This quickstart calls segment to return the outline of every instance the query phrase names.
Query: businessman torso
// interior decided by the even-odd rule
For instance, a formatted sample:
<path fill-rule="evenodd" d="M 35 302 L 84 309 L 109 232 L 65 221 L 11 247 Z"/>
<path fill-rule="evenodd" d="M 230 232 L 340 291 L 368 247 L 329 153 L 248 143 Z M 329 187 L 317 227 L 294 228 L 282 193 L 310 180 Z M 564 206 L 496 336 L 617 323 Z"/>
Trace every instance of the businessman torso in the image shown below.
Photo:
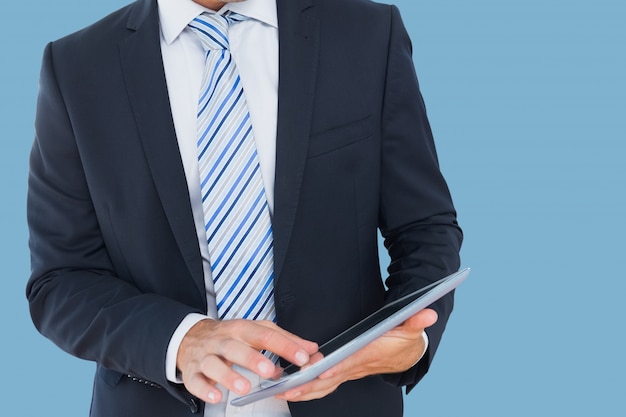
<path fill-rule="evenodd" d="M 200 412 L 199 402 L 164 378 L 163 360 L 170 335 L 185 314 L 206 311 L 202 264 L 172 119 L 159 44 L 159 23 L 155 0 L 141 0 L 91 27 L 49 46 L 45 55 L 37 120 L 37 137 L 32 159 L 29 217 L 34 258 L 30 292 L 32 313 L 41 331 L 72 354 L 99 362 L 92 411 L 93 416 L 160 415 Z M 359 0 L 278 0 L 280 59 L 274 217 L 275 299 L 279 325 L 303 337 L 322 343 L 386 301 L 457 269 L 460 238 L 446 185 L 439 173 L 434 148 L 412 67 L 409 43 L 395 9 Z M 428 367 L 429 357 L 425 365 L 400 376 L 368 378 L 348 383 L 323 400 L 291 406 L 294 417 L 324 415 L 401 416 L 401 391 L 395 384 L 415 384 Z M 388 293 L 383 286 L 378 265 L 377 230 L 379 226 L 387 240 L 392 258 L 399 261 L 392 267 Z M 432 330 L 430 355 L 434 353 L 452 305 L 450 296 L 436 306 L 441 321 Z M 155 382 L 143 385 L 124 375 Z M 79 308 L 62 307 L 79 302 Z"/>

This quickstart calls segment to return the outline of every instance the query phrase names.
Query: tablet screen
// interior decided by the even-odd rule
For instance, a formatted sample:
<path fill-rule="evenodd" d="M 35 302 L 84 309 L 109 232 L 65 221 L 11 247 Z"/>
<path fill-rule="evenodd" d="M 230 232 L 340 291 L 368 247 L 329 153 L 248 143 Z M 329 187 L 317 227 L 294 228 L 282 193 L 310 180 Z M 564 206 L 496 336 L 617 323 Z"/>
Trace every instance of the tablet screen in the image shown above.
<path fill-rule="evenodd" d="M 359 322 L 331 339 L 319 347 L 319 352 L 326 356 L 343 346 L 350 341 L 362 334 L 369 329 L 380 323 L 390 316 L 399 311 L 414 301 L 427 291 L 433 288 L 445 280 L 446 277 L 427 286 L 413 292 L 395 301 L 385 305 Z M 295 365 L 289 365 L 282 371 L 286 374 L 292 374 L 300 369 Z"/>

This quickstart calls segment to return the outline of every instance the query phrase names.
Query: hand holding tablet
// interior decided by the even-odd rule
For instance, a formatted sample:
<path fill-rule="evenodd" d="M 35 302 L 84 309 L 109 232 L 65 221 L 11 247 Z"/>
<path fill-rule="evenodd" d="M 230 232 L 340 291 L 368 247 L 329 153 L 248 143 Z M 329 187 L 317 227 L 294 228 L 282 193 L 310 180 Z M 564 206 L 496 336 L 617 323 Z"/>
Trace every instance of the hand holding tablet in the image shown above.
<path fill-rule="evenodd" d="M 318 349 L 325 357 L 314 364 L 278 379 L 264 381 L 258 389 L 248 394 L 233 400 L 231 404 L 237 406 L 243 406 L 267 397 L 279 394 L 313 380 L 326 371 L 408 319 L 460 285 L 467 278 L 470 268 L 466 268 L 384 306 L 372 314 L 324 344 Z M 298 368 L 287 367 L 286 374 Z"/>

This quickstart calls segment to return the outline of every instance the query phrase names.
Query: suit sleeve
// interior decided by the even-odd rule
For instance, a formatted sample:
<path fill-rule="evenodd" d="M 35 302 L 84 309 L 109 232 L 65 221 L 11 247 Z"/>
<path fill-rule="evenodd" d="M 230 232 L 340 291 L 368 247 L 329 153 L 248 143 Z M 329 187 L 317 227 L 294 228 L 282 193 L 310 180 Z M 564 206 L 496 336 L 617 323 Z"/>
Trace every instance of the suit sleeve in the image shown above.
<path fill-rule="evenodd" d="M 462 234 L 456 220 L 456 213 L 445 181 L 440 171 L 436 151 L 413 64 L 411 44 L 396 7 L 391 6 L 391 29 L 382 125 L 382 162 L 380 216 L 380 228 L 391 259 L 386 282 L 389 289 L 387 296 L 389 302 L 411 291 L 435 281 L 459 269 L 460 263 L 459 256 Z M 425 356 L 410 370 L 402 374 L 385 376 L 388 381 L 400 385 L 407 385 L 408 391 L 421 379 L 428 370 L 453 307 L 453 295 L 449 294 L 431 307 L 439 314 L 439 321 L 427 331 L 430 343 Z"/>
<path fill-rule="evenodd" d="M 78 357 L 94 361 L 111 370 L 140 376 L 168 388 L 164 366 L 167 347 L 171 336 L 182 319 L 189 313 L 199 312 L 191 307 L 159 295 L 140 292 L 130 281 L 118 277 L 107 252 L 91 197 L 97 190 L 90 189 L 82 166 L 80 150 L 76 143 L 71 114 L 67 111 L 56 77 L 52 43 L 46 48 L 42 67 L 35 128 L 35 141 L 31 152 L 27 212 L 30 235 L 31 262 L 32 268 L 27 290 L 32 319 L 39 331 L 64 350 Z M 179 390 L 171 385 L 170 390 Z"/>

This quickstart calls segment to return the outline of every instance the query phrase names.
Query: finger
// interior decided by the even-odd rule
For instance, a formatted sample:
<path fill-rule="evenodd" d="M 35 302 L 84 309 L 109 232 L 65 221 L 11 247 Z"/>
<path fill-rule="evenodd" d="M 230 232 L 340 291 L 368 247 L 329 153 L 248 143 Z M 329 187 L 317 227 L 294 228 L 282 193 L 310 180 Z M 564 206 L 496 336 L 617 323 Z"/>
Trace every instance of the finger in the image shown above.
<path fill-rule="evenodd" d="M 338 385 L 334 385 L 324 390 L 318 390 L 307 393 L 296 392 L 294 396 L 286 401 L 294 402 L 298 402 L 309 401 L 318 399 L 323 398 L 335 391 L 338 387 Z"/>
<path fill-rule="evenodd" d="M 287 332 L 270 322 L 254 322 L 243 320 L 236 324 L 245 328 L 239 329 L 238 334 L 241 335 L 243 342 L 259 350 L 267 350 L 274 353 L 296 365 L 301 366 L 309 362 L 310 352 L 314 346 L 316 351 L 316 344 L 304 340 Z"/>
<path fill-rule="evenodd" d="M 220 327 L 225 329 L 225 333 L 207 338 L 205 345 L 208 351 L 220 356 L 227 361 L 250 370 L 264 378 L 271 378 L 277 375 L 277 370 L 275 364 L 259 351 L 266 350 L 273 352 L 300 366 L 309 361 L 309 354 L 301 345 L 305 346 L 309 350 L 317 351 L 317 344 L 306 341 L 280 328 L 271 322 L 243 320 L 231 320 L 226 322 L 221 322 Z"/>
<path fill-rule="evenodd" d="M 371 344 L 363 348 L 327 370 L 318 376 L 318 379 L 323 380 L 329 380 L 339 378 L 343 382 L 349 380 L 360 379 L 368 374 L 363 369 L 367 369 L 367 364 L 372 363 L 372 360 L 368 360 L 368 356 L 373 344 Z M 365 363 L 365 368 L 363 366 Z"/>
<path fill-rule="evenodd" d="M 320 374 L 318 378 L 322 380 L 327 379 L 333 378 L 335 376 L 343 372 L 345 368 L 345 364 L 344 366 L 345 361 L 342 362 L 332 367 Z"/>
<path fill-rule="evenodd" d="M 215 341 L 215 346 L 213 347 L 219 356 L 228 362 L 227 365 L 236 364 L 251 371 L 264 378 L 272 378 L 278 371 L 274 363 L 268 358 L 256 349 L 249 346 L 243 342 L 235 339 L 226 339 Z"/>
<path fill-rule="evenodd" d="M 335 391 L 339 385 L 343 382 L 340 378 L 332 378 L 334 379 L 323 380 L 317 379 L 298 387 L 294 388 L 276 396 L 279 399 L 292 402 L 307 401 L 321 398 Z"/>
<path fill-rule="evenodd" d="M 404 325 L 405 324 L 409 327 L 423 329 L 432 326 L 437 321 L 438 317 L 436 311 L 427 308 L 417 313 L 405 321 Z"/>
<path fill-rule="evenodd" d="M 285 369 L 278 365 L 275 365 L 275 372 L 270 376 L 265 379 L 270 380 L 277 380 L 284 376 L 285 376 Z"/>
<path fill-rule="evenodd" d="M 249 381 L 241 375 L 235 371 L 219 357 L 211 355 L 204 358 L 200 365 L 199 372 L 208 380 L 220 384 L 229 390 L 241 395 L 248 393 L 250 391 L 251 385 Z"/>
<path fill-rule="evenodd" d="M 417 313 L 395 328 L 386 333 L 386 336 L 393 336 L 414 338 L 421 334 L 424 329 L 431 326 L 436 322 L 438 317 L 436 312 L 431 309 L 426 309 Z"/>
<path fill-rule="evenodd" d="M 274 323 L 270 321 L 256 321 L 259 325 L 270 328 L 276 331 L 293 342 L 297 344 L 310 355 L 318 351 L 319 347 L 317 343 L 302 338 L 280 327 Z"/>
<path fill-rule="evenodd" d="M 185 388 L 193 395 L 207 403 L 216 404 L 220 402 L 222 398 L 222 392 L 214 385 L 216 384 L 199 371 L 190 375 L 183 375 L 183 380 Z"/>
<path fill-rule="evenodd" d="M 324 355 L 320 352 L 315 352 L 314 354 L 310 356 L 310 360 L 308 365 L 312 365 L 318 362 L 324 358 Z"/>

